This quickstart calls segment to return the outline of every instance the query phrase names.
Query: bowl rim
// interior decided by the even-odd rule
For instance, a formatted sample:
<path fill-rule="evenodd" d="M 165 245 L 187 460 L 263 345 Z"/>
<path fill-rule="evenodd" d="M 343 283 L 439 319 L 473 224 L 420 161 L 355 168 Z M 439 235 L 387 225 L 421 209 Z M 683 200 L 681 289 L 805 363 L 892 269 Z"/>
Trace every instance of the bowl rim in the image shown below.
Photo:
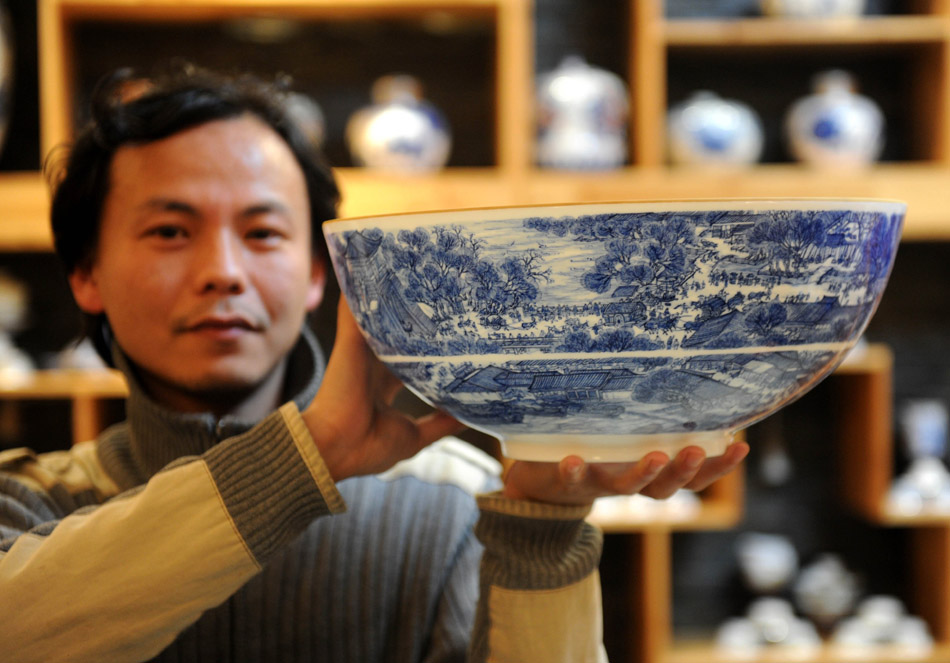
<path fill-rule="evenodd" d="M 324 227 L 375 220 L 413 218 L 435 220 L 450 214 L 459 221 L 468 220 L 504 220 L 511 212 L 523 217 L 527 211 L 561 209 L 566 211 L 587 208 L 614 209 L 622 207 L 642 208 L 646 211 L 675 212 L 735 209 L 739 210 L 776 209 L 831 210 L 853 208 L 875 209 L 892 207 L 895 212 L 906 213 L 908 202 L 898 199 L 866 197 L 740 197 L 624 200 L 612 201 L 544 203 L 456 208 L 397 212 L 339 217 L 322 222 Z M 698 209 L 684 209 L 683 205 L 699 205 Z"/>

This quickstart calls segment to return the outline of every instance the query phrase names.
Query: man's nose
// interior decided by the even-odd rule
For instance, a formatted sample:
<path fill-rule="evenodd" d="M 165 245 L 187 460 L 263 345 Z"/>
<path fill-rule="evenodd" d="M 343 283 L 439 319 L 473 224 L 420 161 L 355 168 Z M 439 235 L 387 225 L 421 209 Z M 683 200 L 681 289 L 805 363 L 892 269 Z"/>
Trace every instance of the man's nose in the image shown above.
<path fill-rule="evenodd" d="M 195 257 L 198 271 L 197 284 L 201 292 L 216 292 L 232 294 L 243 292 L 246 286 L 246 275 L 241 242 L 230 233 L 220 232 L 206 237 Z"/>

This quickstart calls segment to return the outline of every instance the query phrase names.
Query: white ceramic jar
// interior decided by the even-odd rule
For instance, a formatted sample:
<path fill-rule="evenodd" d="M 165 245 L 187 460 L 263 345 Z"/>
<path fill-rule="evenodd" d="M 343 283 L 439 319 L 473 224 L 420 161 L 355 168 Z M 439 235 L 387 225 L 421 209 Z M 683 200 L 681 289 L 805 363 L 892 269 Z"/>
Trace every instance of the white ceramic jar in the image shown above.
<path fill-rule="evenodd" d="M 864 13 L 866 8 L 866 0 L 760 0 L 760 6 L 762 13 L 769 16 L 803 18 L 855 17 Z"/>
<path fill-rule="evenodd" d="M 670 158 L 674 164 L 722 167 L 744 166 L 757 162 L 761 156 L 763 145 L 763 132 L 761 123 L 756 113 L 747 105 L 735 100 L 723 99 L 711 91 L 698 91 L 684 102 L 673 106 L 668 113 L 667 120 L 668 143 Z"/>
<path fill-rule="evenodd" d="M 851 168 L 865 166 L 877 160 L 883 150 L 885 121 L 880 108 L 870 99 L 856 93 L 854 77 L 846 71 L 830 70 L 816 76 L 813 93 L 795 102 L 786 116 L 786 134 L 792 154 L 797 160 L 816 166 L 835 168 Z"/>
<path fill-rule="evenodd" d="M 346 141 L 355 163 L 364 167 L 398 173 L 423 173 L 435 171 L 445 166 L 448 160 L 451 147 L 451 137 L 448 124 L 440 111 L 422 98 L 421 85 L 414 77 L 406 75 L 392 75 L 377 79 L 372 88 L 373 104 L 354 113 L 346 125 Z"/>
<path fill-rule="evenodd" d="M 537 81 L 537 117 L 536 160 L 541 167 L 571 170 L 605 170 L 619 168 L 625 163 L 627 155 L 627 134 L 628 96 L 626 86 L 619 77 L 603 69 L 589 65 L 579 56 L 567 56 L 557 68 L 540 76 Z"/>

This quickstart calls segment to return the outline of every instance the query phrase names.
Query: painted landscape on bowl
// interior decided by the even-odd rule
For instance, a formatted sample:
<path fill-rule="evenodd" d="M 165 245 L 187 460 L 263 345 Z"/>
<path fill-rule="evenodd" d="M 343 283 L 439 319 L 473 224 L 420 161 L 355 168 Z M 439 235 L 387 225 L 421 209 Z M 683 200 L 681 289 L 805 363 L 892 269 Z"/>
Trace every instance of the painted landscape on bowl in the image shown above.
<path fill-rule="evenodd" d="M 762 205 L 696 205 L 696 210 L 609 205 L 460 212 L 453 222 L 440 215 L 409 215 L 327 224 L 327 236 L 343 291 L 374 352 L 417 393 L 466 422 L 499 435 L 553 433 L 650 435 L 739 428 L 795 398 L 831 370 L 862 333 L 884 289 L 900 236 L 903 204 L 786 202 Z"/>

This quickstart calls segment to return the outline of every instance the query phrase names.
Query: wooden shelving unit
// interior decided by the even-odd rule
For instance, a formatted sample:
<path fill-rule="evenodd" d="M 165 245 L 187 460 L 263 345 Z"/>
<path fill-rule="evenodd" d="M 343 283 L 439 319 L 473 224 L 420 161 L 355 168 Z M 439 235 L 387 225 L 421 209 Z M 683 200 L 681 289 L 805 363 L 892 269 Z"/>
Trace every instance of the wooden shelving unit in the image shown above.
<path fill-rule="evenodd" d="M 909 203 L 905 241 L 950 241 L 950 215 L 944 202 L 950 177 L 950 0 L 918 0 L 907 5 L 914 13 L 823 22 L 753 18 L 734 20 L 667 20 L 660 0 L 622 0 L 631 21 L 621 29 L 629 46 L 625 73 L 630 91 L 630 164 L 616 172 L 586 173 L 541 170 L 532 164 L 534 64 L 531 0 L 38 0 L 41 149 L 43 153 L 71 138 L 76 82 L 75 26 L 92 21 L 171 24 L 266 16 L 319 22 L 397 20 L 425 15 L 476 16 L 492 25 L 493 162 L 482 167 L 453 167 L 435 175 L 419 177 L 386 176 L 355 168 L 338 168 L 346 216 L 436 209 L 565 202 L 736 197 L 867 197 L 903 199 Z M 905 157 L 855 173 L 826 173 L 786 161 L 723 173 L 668 166 L 664 155 L 665 117 L 670 100 L 671 57 L 704 60 L 739 54 L 752 68 L 760 59 L 801 54 L 828 62 L 863 49 L 907 62 L 911 132 Z M 843 457 L 842 499 L 876 527 L 906 527 L 914 530 L 916 557 L 910 562 L 918 580 L 913 609 L 928 621 L 939 645 L 929 657 L 917 659 L 884 650 L 844 657 L 828 646 L 813 656 L 770 654 L 756 661 L 950 661 L 950 521 L 934 517 L 898 519 L 885 515 L 882 498 L 893 477 L 890 411 L 892 358 L 886 348 L 874 347 L 863 360 L 841 367 L 833 379 L 844 395 L 837 443 Z M 730 529 L 740 521 L 743 508 L 743 476 L 738 472 L 705 491 L 698 516 L 678 522 L 653 519 L 599 523 L 607 532 L 624 536 L 629 545 L 633 581 L 629 589 L 630 644 L 633 660 L 645 663 L 686 663 L 724 660 L 708 642 L 675 642 L 671 620 L 671 538 L 673 531 Z M 0 251 L 50 251 L 47 189 L 40 173 L 0 173 Z M 0 392 L 0 399 L 63 399 L 73 401 L 75 437 L 88 438 L 101 428 L 101 403 L 125 395 L 125 386 L 115 374 L 40 373 L 32 383 Z"/>

